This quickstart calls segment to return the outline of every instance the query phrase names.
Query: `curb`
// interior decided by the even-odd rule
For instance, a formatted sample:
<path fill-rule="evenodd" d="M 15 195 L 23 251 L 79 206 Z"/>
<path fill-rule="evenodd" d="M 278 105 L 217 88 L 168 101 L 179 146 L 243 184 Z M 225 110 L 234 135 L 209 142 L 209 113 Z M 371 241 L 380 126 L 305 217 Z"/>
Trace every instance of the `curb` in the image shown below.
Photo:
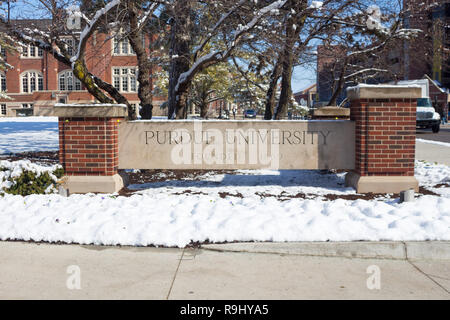
<path fill-rule="evenodd" d="M 394 241 L 378 242 L 367 242 L 303 242 L 281 243 L 266 242 L 215 244 L 202 245 L 201 249 L 210 251 L 252 253 L 290 255 L 328 257 L 334 257 L 374 259 L 409 260 L 450 260 L 450 241 L 401 242 Z"/>

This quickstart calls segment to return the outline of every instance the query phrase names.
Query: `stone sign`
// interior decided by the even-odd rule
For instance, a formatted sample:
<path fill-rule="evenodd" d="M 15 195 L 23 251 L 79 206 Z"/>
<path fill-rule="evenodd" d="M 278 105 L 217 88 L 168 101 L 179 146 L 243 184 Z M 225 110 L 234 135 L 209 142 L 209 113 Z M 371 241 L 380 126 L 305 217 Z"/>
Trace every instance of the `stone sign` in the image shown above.
<path fill-rule="evenodd" d="M 419 185 L 414 176 L 415 170 L 416 118 L 417 99 L 421 97 L 421 87 L 388 85 L 384 86 L 361 85 L 347 90 L 350 104 L 350 120 L 276 121 L 230 121 L 226 120 L 200 121 L 176 120 L 127 121 L 127 106 L 95 104 L 85 105 L 55 105 L 55 115 L 59 117 L 59 156 L 65 172 L 64 187 L 72 193 L 105 192 L 109 193 L 118 192 L 127 182 L 127 177 L 120 169 L 287 169 L 338 169 L 351 171 L 346 175 L 346 185 L 355 188 L 358 193 L 397 193 L 410 189 L 419 190 Z M 326 108 L 314 113 L 321 118 L 347 118 L 349 110 Z"/>
<path fill-rule="evenodd" d="M 354 169 L 355 157 L 355 124 L 350 121 L 134 121 L 119 123 L 119 169 L 287 169 Z"/>

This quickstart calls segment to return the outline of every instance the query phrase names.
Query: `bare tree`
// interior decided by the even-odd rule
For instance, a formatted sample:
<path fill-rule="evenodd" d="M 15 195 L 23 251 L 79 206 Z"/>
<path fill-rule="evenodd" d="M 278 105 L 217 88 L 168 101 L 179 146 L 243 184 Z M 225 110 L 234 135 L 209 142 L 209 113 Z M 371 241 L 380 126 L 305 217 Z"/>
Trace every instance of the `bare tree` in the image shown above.
<path fill-rule="evenodd" d="M 382 13 L 382 9 L 375 5 L 364 7 L 364 3 L 360 3 L 362 10 L 345 20 L 338 20 L 334 28 L 328 30 L 326 37 L 318 51 L 319 58 L 323 64 L 319 76 L 323 81 L 324 74 L 329 80 L 328 84 L 331 89 L 331 97 L 328 102 L 328 106 L 335 106 L 344 88 L 350 84 L 361 83 L 377 83 L 395 80 L 404 76 L 404 70 L 401 63 L 403 51 L 400 45 L 407 39 L 412 39 L 418 35 L 421 30 L 404 28 L 401 12 L 394 11 L 390 12 L 385 8 L 386 14 Z M 383 23 L 389 23 L 389 26 L 385 27 Z"/>
<path fill-rule="evenodd" d="M 272 1 L 267 4 L 258 4 L 254 1 L 242 0 L 237 3 L 233 1 L 215 1 L 205 5 L 200 2 L 188 1 L 164 1 L 165 6 L 169 9 L 172 32 L 171 37 L 171 49 L 170 53 L 172 60 L 170 68 L 169 87 L 169 119 L 186 117 L 188 91 L 196 74 L 211 66 L 229 59 L 237 48 L 241 46 L 246 40 L 245 36 L 249 34 L 268 16 L 283 6 L 287 2 L 282 0 Z M 193 44 L 192 34 L 185 34 L 196 28 L 202 31 Z M 192 17 L 195 5 L 195 24 Z"/>
<path fill-rule="evenodd" d="M 0 23 L 5 29 L 7 34 L 22 45 L 33 45 L 51 54 L 55 59 L 72 68 L 75 77 L 79 79 L 88 92 L 94 96 L 97 100 L 103 103 L 122 103 L 127 105 L 132 119 L 134 118 L 132 109 L 126 98 L 115 88 L 111 84 L 96 76 L 88 70 L 86 62 L 86 50 L 88 41 L 94 32 L 98 31 L 100 27 L 106 18 L 119 8 L 120 0 L 113 0 L 91 14 L 85 14 L 81 12 L 77 12 L 82 18 L 84 26 L 78 38 L 78 30 L 72 30 L 68 28 L 66 23 L 68 16 L 66 9 L 70 7 L 68 1 L 48 0 L 38 0 L 40 10 L 45 11 L 51 22 L 48 26 L 32 29 L 14 21 L 8 21 L 4 17 L 0 18 Z M 70 55 L 66 41 L 62 39 L 67 36 L 72 37 L 77 40 L 78 45 L 74 55 Z"/>

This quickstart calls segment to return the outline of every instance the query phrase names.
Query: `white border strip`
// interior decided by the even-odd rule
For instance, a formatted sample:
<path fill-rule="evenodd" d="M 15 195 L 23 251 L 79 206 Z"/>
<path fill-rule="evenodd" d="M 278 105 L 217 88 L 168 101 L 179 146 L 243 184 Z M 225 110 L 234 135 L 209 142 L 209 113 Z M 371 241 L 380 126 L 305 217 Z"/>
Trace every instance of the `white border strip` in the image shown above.
<path fill-rule="evenodd" d="M 428 140 L 420 139 L 416 139 L 416 142 L 418 142 L 432 144 L 439 145 L 447 147 L 450 147 L 450 143 L 443 142 L 437 141 Z"/>

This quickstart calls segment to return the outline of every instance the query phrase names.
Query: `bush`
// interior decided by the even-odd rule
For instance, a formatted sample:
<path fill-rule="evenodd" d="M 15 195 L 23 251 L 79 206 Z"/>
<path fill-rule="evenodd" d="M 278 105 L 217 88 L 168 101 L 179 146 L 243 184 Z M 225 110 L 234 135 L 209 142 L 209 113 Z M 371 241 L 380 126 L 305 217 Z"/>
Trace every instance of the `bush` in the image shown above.
<path fill-rule="evenodd" d="M 21 171 L 19 175 L 11 175 L 11 170 L 8 168 L 0 167 L 0 172 L 9 173 L 9 174 L 3 176 L 3 180 L 10 183 L 3 183 L 3 191 L 0 187 L 0 193 L 5 193 L 15 195 L 27 196 L 34 194 L 47 194 L 56 192 L 57 188 L 57 180 L 63 176 L 64 170 L 60 167 L 52 170 L 37 172 L 25 169 Z"/>

